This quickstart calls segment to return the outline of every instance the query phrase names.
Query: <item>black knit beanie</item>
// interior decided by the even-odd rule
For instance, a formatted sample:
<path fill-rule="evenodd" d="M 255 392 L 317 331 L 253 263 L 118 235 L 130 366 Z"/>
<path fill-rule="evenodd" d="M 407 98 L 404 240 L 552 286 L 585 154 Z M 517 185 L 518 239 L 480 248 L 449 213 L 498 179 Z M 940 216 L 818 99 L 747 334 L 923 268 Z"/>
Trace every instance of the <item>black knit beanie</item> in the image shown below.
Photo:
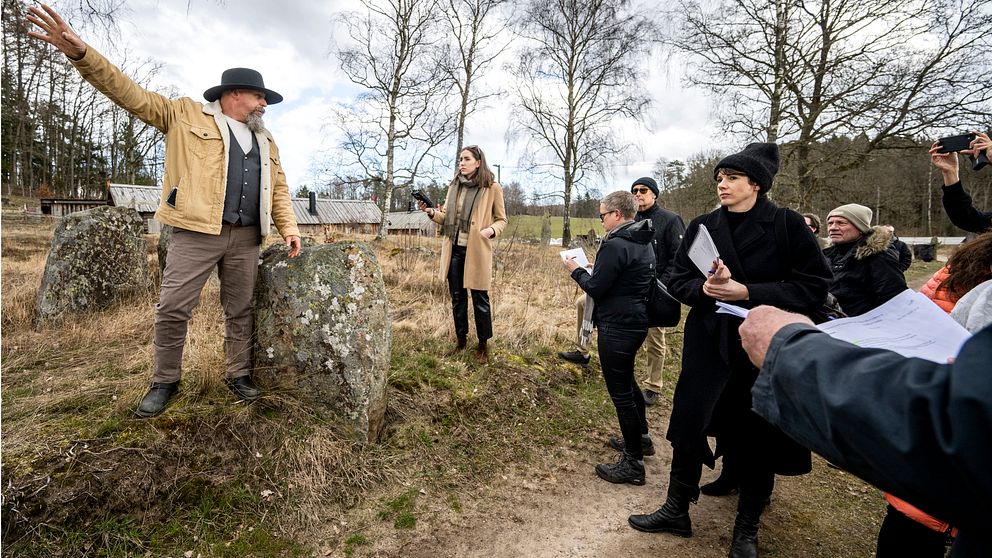
<path fill-rule="evenodd" d="M 720 161 L 714 170 L 714 178 L 721 168 L 731 169 L 743 172 L 754 182 L 758 184 L 760 193 L 766 193 L 771 189 L 774 177 L 779 167 L 779 149 L 776 143 L 751 143 L 740 152 L 726 157 Z"/>
<path fill-rule="evenodd" d="M 656 182 L 653 178 L 649 177 L 641 177 L 634 181 L 630 188 L 639 185 L 643 185 L 647 187 L 654 193 L 656 197 L 659 195 L 659 190 L 658 186 Z"/>

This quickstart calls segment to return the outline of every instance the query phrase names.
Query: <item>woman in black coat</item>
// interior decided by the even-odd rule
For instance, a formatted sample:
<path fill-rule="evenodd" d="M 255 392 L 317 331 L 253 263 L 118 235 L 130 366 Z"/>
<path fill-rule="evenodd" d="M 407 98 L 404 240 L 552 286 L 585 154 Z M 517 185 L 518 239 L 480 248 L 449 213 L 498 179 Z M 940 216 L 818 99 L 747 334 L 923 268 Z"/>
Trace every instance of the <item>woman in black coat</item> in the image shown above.
<path fill-rule="evenodd" d="M 643 395 L 634 378 L 635 357 L 648 332 L 648 318 L 646 301 L 650 285 L 655 276 L 655 254 L 652 243 L 654 232 L 649 221 L 633 221 L 639 203 L 630 192 L 617 191 L 607 195 L 600 203 L 600 217 L 607 233 L 598 251 L 592 273 L 580 267 L 573 257 L 563 261 L 572 277 L 592 301 L 587 300 L 585 305 L 592 305 L 592 318 L 598 330 L 598 350 L 606 387 L 615 406 L 623 439 L 623 450 L 615 463 L 598 464 L 595 469 L 598 476 L 610 482 L 643 485 L 645 481 L 643 454 L 646 445 L 650 447 Z"/>
<path fill-rule="evenodd" d="M 810 453 L 750 411 L 750 389 L 758 373 L 743 350 L 737 329 L 742 319 L 715 312 L 718 300 L 747 308 L 766 304 L 806 314 L 824 302 L 831 273 L 814 236 L 799 213 L 778 207 L 766 197 L 778 167 L 778 146 L 771 143 L 749 144 L 743 151 L 725 158 L 714 169 L 721 208 L 692 220 L 674 262 L 668 290 L 691 308 L 686 320 L 681 373 L 674 395 L 674 405 L 667 437 L 674 447 L 667 501 L 656 513 L 629 516 L 630 526 L 643 531 L 692 535 L 688 507 L 698 496 L 702 465 L 715 466 L 706 436 L 720 435 L 721 450 L 739 468 L 740 494 L 730 557 L 757 556 L 757 523 L 774 485 L 774 474 L 802 474 L 810 471 Z M 703 224 L 710 233 L 720 255 L 705 278 L 687 253 Z"/>

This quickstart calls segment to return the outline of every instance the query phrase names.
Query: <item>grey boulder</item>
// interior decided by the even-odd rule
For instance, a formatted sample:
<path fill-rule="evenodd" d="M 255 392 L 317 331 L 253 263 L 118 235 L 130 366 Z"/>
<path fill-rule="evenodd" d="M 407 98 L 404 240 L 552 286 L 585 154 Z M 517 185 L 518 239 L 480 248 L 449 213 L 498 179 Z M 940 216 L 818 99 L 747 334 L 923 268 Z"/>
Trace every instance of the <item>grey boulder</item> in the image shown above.
<path fill-rule="evenodd" d="M 368 245 L 360 242 L 339 242 L 304 248 L 297 258 L 289 258 L 286 246 L 272 246 L 263 253 L 255 293 L 255 323 L 256 331 L 255 362 L 256 374 L 278 389 L 294 391 L 324 417 L 338 420 L 360 442 L 376 441 L 382 428 L 385 411 L 385 390 L 391 355 L 391 326 L 385 289 L 380 266 Z"/>
<path fill-rule="evenodd" d="M 41 323 L 62 319 L 68 315 L 107 308 L 116 302 L 147 293 L 150 286 L 150 277 L 143 221 L 135 209 L 105 206 L 64 216 L 55 231 L 36 301 L 36 316 Z"/>

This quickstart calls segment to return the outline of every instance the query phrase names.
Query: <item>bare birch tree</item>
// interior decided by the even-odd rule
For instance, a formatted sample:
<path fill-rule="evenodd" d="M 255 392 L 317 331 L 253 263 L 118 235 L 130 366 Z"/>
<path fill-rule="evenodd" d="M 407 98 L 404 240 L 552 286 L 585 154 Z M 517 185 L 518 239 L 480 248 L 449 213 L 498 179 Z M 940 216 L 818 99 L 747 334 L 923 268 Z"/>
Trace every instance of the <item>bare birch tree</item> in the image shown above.
<path fill-rule="evenodd" d="M 466 118 L 475 111 L 481 101 L 496 93 L 480 93 L 477 79 L 505 49 L 508 44 L 508 28 L 505 17 L 501 23 L 495 21 L 500 15 L 499 10 L 508 0 L 447 0 L 447 20 L 452 38 L 453 55 L 448 59 L 446 68 L 460 96 L 455 136 L 456 145 L 454 161 L 456 162 L 463 146 Z"/>
<path fill-rule="evenodd" d="M 435 162 L 435 149 L 450 140 L 456 120 L 446 97 L 452 86 L 450 78 L 438 61 L 442 53 L 443 37 L 441 33 L 443 14 L 437 0 L 362 0 L 366 12 L 344 14 L 339 20 L 347 32 L 351 43 L 336 50 L 341 68 L 350 80 L 365 90 L 352 104 L 340 107 L 336 113 L 337 123 L 344 136 L 339 148 L 344 166 L 341 170 L 346 174 L 356 170 L 373 182 L 382 183 L 383 197 L 379 200 L 383 215 L 377 238 L 385 238 L 392 195 L 397 188 L 412 186 L 424 167 Z"/>
<path fill-rule="evenodd" d="M 971 128 L 988 119 L 992 108 L 992 88 L 988 88 L 988 43 L 983 37 L 992 26 L 992 0 L 953 0 L 932 2 L 921 0 L 725 0 L 703 10 L 698 3 L 687 4 L 682 12 L 683 32 L 672 44 L 694 55 L 699 64 L 688 73 L 691 82 L 708 87 L 725 99 L 724 127 L 749 138 L 794 143 L 785 153 L 794 166 L 798 206 L 808 208 L 820 189 L 823 175 L 850 169 L 866 161 L 870 152 L 908 142 L 910 138 L 932 137 L 949 128 Z M 813 146 L 836 136 L 865 137 L 861 150 L 827 154 Z"/>
<path fill-rule="evenodd" d="M 525 137 L 532 168 L 544 167 L 549 174 L 562 181 L 563 217 L 563 246 L 571 241 L 570 210 L 574 189 L 590 173 L 602 174 L 605 168 L 630 147 L 619 140 L 612 127 L 622 118 L 632 119 L 641 114 L 650 101 L 639 82 L 643 73 L 642 62 L 647 52 L 647 40 L 653 33 L 652 25 L 625 0 L 531 0 L 520 6 L 519 34 L 527 41 L 511 71 L 521 109 L 512 115 L 512 134 Z"/>

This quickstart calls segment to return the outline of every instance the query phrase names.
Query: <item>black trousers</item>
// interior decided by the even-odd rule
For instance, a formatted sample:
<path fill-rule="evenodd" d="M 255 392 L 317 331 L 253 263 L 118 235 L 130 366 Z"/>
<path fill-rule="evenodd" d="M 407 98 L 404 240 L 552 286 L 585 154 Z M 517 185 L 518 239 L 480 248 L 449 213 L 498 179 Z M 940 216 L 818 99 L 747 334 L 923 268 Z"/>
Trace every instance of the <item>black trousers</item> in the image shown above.
<path fill-rule="evenodd" d="M 452 307 L 456 336 L 460 339 L 466 338 L 468 334 L 468 290 L 463 287 L 466 252 L 466 248 L 455 245 L 452 249 L 447 278 L 452 301 Z M 478 338 L 480 342 L 486 341 L 493 336 L 490 300 L 487 291 L 471 290 L 475 322 Z"/>
<path fill-rule="evenodd" d="M 774 486 L 774 472 L 769 468 L 764 460 L 752 458 L 753 452 L 749 452 L 743 447 L 734 445 L 726 448 L 724 460 L 730 459 L 735 465 L 740 485 L 740 498 L 753 502 L 764 501 L 770 497 Z M 673 446 L 673 453 L 671 469 L 671 477 L 686 485 L 698 487 L 702 472 L 703 460 L 689 452 Z"/>
<path fill-rule="evenodd" d="M 616 410 L 620 428 L 625 444 L 625 452 L 637 461 L 643 459 L 642 434 L 648 434 L 648 430 L 643 395 L 635 380 L 634 371 L 636 354 L 647 335 L 647 328 L 630 329 L 598 324 L 598 351 L 605 383 Z"/>

